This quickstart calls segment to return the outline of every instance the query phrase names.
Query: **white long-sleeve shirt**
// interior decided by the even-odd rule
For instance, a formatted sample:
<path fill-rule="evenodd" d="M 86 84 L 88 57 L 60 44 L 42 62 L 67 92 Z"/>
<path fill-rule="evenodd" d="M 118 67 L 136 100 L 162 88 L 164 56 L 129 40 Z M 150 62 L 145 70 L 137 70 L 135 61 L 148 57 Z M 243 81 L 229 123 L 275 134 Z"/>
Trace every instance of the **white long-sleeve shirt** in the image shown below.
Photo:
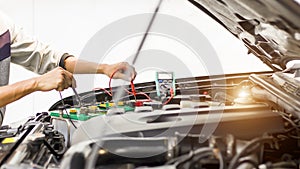
<path fill-rule="evenodd" d="M 0 11 L 0 86 L 8 85 L 9 80 L 9 76 L 10 62 L 20 65 L 29 70 L 35 72 L 39 74 L 43 74 L 51 70 L 60 65 L 61 60 L 68 54 L 52 50 L 49 46 L 45 45 L 34 39 L 24 34 L 22 28 L 15 25 L 12 20 Z M 0 108 L 0 124 L 2 123 L 5 110 L 5 107 Z"/>

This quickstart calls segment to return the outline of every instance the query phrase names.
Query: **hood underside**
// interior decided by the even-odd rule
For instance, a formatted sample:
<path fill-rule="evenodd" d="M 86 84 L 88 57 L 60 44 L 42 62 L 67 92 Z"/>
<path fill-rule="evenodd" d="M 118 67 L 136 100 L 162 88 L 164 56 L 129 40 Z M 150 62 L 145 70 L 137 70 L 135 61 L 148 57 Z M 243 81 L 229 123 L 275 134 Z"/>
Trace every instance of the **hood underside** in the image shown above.
<path fill-rule="evenodd" d="M 249 53 L 252 53 L 275 71 L 278 71 L 286 69 L 286 65 L 289 61 L 296 60 L 300 60 L 300 3 L 293 0 L 188 0 L 193 4 L 210 16 L 232 33 L 236 37 L 243 41 L 243 42 L 249 50 Z"/>

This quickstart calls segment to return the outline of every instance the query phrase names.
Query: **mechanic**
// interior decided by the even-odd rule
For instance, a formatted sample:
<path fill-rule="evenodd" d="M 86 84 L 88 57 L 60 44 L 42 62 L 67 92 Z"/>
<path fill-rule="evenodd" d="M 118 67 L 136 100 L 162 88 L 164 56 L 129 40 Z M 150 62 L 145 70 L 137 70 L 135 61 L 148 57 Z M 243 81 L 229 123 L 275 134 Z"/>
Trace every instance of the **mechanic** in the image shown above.
<path fill-rule="evenodd" d="M 70 87 L 76 87 L 76 83 L 73 76 L 73 73 L 79 73 L 88 74 L 95 73 L 104 74 L 110 77 L 115 71 L 119 70 L 113 77 L 126 80 L 132 80 L 136 77 L 136 72 L 134 68 L 126 62 L 122 62 L 114 64 L 100 64 L 79 60 L 71 55 L 53 50 L 48 46 L 41 43 L 25 35 L 22 29 L 14 24 L 11 19 L 0 11 L 0 117 L 0 126 L 2 123 L 6 105 L 36 91 L 49 91 L 54 89 L 58 91 L 62 91 Z M 29 70 L 41 75 L 33 78 L 8 85 L 9 78 L 10 62 L 20 65 Z"/>

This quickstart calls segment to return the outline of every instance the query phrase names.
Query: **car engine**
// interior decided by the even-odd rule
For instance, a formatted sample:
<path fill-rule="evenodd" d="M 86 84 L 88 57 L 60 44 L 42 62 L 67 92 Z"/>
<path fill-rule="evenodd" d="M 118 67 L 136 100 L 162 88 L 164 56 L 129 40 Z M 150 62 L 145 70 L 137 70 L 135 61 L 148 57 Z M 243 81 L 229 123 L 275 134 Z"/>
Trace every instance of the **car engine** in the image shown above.
<path fill-rule="evenodd" d="M 52 106 L 48 112 L 40 113 L 15 129 L 4 125 L 1 130 L 1 168 L 8 168 L 127 168 L 251 168 L 299 168 L 299 145 L 298 120 L 296 111 L 299 106 L 298 100 L 290 100 L 297 97 L 297 93 L 285 92 L 290 88 L 278 83 L 286 74 L 265 72 L 256 74 L 234 74 L 223 76 L 203 77 L 176 79 L 176 95 L 165 106 L 158 101 L 150 101 L 143 95 L 125 95 L 116 103 L 112 98 L 108 98 L 105 90 L 97 90 L 79 94 L 82 102 L 80 108 L 73 96 L 63 99 Z M 135 84 L 136 92 L 151 95 L 156 92 L 155 82 Z M 131 90 L 129 86 L 120 86 L 123 89 Z M 120 90 L 119 86 L 112 90 Z"/>

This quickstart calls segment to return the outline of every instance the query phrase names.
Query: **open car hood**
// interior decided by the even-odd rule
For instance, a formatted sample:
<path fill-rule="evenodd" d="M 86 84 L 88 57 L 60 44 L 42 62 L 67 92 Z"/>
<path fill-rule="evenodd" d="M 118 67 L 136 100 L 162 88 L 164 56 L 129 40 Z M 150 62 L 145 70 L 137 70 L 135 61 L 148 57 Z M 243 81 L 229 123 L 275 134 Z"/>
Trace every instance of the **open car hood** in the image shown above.
<path fill-rule="evenodd" d="M 300 60 L 300 3 L 293 0 L 217 0 L 188 0 L 193 4 L 210 16 L 223 26 L 235 36 L 241 40 L 249 50 L 249 53 L 252 53 L 275 71 L 278 71 L 286 69 L 286 65 L 289 61 L 296 60 Z"/>

